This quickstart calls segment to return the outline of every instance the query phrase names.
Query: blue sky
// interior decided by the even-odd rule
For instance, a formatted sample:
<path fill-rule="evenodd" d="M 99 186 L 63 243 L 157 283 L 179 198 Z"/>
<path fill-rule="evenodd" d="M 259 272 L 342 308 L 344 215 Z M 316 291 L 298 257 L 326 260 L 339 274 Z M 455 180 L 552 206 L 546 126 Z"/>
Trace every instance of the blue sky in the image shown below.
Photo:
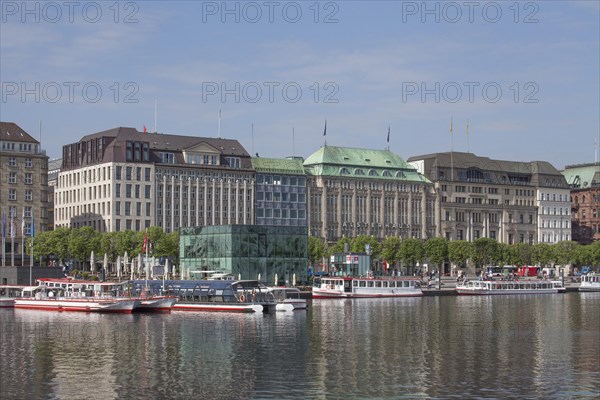
<path fill-rule="evenodd" d="M 25 10 L 22 2 L 2 2 L 0 39 L 1 121 L 14 121 L 37 138 L 42 121 L 42 140 L 50 158 L 60 157 L 62 145 L 78 141 L 83 135 L 119 126 L 154 129 L 155 99 L 158 105 L 157 131 L 164 133 L 217 137 L 220 108 L 222 137 L 238 139 L 248 150 L 265 157 L 308 156 L 323 144 L 323 126 L 327 118 L 327 143 L 331 145 L 385 149 L 387 132 L 390 125 L 390 149 L 405 158 L 421 154 L 451 150 L 449 126 L 452 117 L 454 150 L 467 151 L 466 125 L 469 120 L 469 149 L 479 155 L 508 160 L 549 160 L 554 166 L 595 161 L 594 142 L 600 136 L 599 30 L 600 10 L 599 1 L 478 2 L 470 10 L 468 2 L 345 1 L 341 2 L 211 2 L 175 1 L 107 2 L 75 2 L 72 10 L 62 3 L 29 2 Z"/>

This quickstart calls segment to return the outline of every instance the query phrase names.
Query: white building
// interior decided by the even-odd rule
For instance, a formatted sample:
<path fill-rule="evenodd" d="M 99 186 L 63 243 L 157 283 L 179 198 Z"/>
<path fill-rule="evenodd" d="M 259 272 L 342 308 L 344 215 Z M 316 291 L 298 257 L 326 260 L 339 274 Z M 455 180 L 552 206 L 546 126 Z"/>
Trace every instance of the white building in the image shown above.
<path fill-rule="evenodd" d="M 63 146 L 63 162 L 55 191 L 55 226 L 79 227 L 89 226 L 100 231 L 140 230 L 152 226 L 160 226 L 168 233 L 180 227 L 229 224 L 254 224 L 254 172 L 249 155 L 237 140 L 143 133 L 131 128 L 117 128 L 83 137 L 79 142 Z"/>

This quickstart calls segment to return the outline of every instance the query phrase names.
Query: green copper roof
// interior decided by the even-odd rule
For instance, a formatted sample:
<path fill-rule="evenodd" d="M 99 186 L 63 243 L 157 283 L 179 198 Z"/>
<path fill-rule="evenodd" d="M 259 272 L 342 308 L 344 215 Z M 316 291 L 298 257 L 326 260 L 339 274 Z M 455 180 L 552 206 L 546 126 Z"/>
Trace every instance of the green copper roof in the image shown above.
<path fill-rule="evenodd" d="M 297 175 L 304 175 L 305 173 L 301 159 L 279 159 L 258 157 L 256 158 L 252 158 L 252 163 L 253 167 L 257 172 L 270 173 L 290 174 Z"/>
<path fill-rule="evenodd" d="M 408 164 L 399 156 L 388 150 L 363 149 L 331 146 L 323 146 L 304 161 L 304 165 L 309 175 L 317 175 L 397 180 L 431 183 L 426 177 L 418 173 L 415 168 Z"/>
<path fill-rule="evenodd" d="M 581 189 L 600 186 L 600 163 L 593 163 L 589 164 L 566 166 L 564 171 L 561 172 L 565 177 L 570 187 Z"/>

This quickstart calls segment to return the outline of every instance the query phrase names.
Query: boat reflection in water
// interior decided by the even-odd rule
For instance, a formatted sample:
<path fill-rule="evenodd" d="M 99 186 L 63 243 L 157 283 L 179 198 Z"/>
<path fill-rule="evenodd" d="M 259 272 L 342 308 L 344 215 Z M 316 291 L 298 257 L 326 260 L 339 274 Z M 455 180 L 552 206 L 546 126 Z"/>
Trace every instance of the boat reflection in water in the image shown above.
<path fill-rule="evenodd" d="M 225 312 L 260 312 L 276 305 L 273 294 L 269 292 L 257 280 L 166 280 L 162 281 L 154 280 L 133 280 L 132 285 L 132 293 L 141 293 L 146 290 L 153 295 L 175 296 L 179 301 L 171 308 L 176 311 L 202 311 Z"/>

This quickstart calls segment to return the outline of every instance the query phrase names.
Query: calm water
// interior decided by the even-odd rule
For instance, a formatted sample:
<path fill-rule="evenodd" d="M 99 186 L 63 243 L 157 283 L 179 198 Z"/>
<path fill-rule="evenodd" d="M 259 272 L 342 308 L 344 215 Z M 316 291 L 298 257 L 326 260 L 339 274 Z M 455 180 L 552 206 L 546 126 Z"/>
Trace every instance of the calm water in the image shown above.
<path fill-rule="evenodd" d="M 25 310 L 0 310 L 0 399 L 51 398 L 69 399 L 154 398 L 188 399 L 289 398 L 590 398 L 600 396 L 600 294 L 569 294 L 479 297 L 433 297 L 406 299 L 315 300 L 307 312 L 248 315 L 196 313 L 113 315 L 45 312 Z"/>

